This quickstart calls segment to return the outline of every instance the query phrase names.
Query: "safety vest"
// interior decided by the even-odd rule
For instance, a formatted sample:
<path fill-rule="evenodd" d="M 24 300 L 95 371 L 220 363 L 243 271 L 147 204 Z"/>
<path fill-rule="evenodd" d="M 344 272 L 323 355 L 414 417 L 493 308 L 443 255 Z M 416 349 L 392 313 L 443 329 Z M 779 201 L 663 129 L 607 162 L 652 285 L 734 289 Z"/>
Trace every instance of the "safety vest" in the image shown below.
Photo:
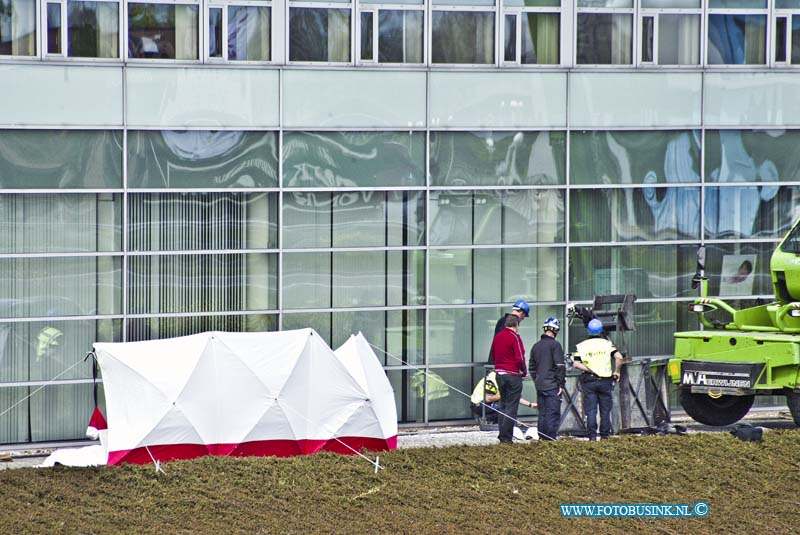
<path fill-rule="evenodd" d="M 51 326 L 47 326 L 40 331 L 37 337 L 37 349 L 36 354 L 37 360 L 44 358 L 49 350 L 54 349 L 60 346 L 63 333 L 60 329 Z"/>
<path fill-rule="evenodd" d="M 592 337 L 578 344 L 575 356 L 580 357 L 582 363 L 598 376 L 603 377 L 611 377 L 613 374 L 612 359 L 612 355 L 616 349 L 614 345 L 607 339 L 600 337 Z"/>
<path fill-rule="evenodd" d="M 476 405 L 480 404 L 485 398 L 485 394 L 490 394 L 494 395 L 498 394 L 498 388 L 496 384 L 496 372 L 490 372 L 486 378 L 486 386 L 484 386 L 484 380 L 483 378 L 478 382 L 473 391 L 471 397 L 471 402 Z"/>

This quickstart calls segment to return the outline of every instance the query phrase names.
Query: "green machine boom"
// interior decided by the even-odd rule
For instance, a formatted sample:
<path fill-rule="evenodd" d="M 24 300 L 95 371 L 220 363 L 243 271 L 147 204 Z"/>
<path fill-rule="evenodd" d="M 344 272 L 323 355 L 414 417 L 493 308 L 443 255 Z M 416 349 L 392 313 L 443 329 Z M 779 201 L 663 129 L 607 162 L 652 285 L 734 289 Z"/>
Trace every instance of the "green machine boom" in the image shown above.
<path fill-rule="evenodd" d="M 800 225 L 798 220 L 770 258 L 771 277 L 776 300 L 771 303 L 739 310 L 719 298 L 707 298 L 708 280 L 704 275 L 705 251 L 702 246 L 698 252 L 698 269 L 693 281 L 693 287 L 699 287 L 700 295 L 689 307 L 698 317 L 705 330 L 675 333 L 675 353 L 668 365 L 670 379 L 678 386 L 681 405 L 692 418 L 701 423 L 719 426 L 732 424 L 746 415 L 758 395 L 784 395 L 795 423 L 800 426 Z M 727 320 L 712 319 L 706 315 L 719 310 L 714 316 L 723 315 Z"/>

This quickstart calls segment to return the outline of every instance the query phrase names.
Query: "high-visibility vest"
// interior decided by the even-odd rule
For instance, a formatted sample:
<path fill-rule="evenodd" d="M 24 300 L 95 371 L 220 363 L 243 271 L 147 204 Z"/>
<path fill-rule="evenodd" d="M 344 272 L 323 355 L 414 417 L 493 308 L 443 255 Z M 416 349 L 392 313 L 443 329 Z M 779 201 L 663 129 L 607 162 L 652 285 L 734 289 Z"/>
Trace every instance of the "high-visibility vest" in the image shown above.
<path fill-rule="evenodd" d="M 610 377 L 613 375 L 612 354 L 617 350 L 611 341 L 601 337 L 591 337 L 577 345 L 576 357 L 580 357 L 581 362 L 593 372 L 600 377 Z"/>

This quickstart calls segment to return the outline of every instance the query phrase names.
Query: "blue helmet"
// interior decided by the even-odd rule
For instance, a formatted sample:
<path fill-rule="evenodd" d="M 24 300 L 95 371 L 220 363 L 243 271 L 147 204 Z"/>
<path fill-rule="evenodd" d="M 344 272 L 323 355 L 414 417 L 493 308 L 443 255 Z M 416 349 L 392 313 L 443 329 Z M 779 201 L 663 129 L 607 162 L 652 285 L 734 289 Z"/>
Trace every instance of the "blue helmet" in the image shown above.
<path fill-rule="evenodd" d="M 529 316 L 530 310 L 528 303 L 524 300 L 521 299 L 516 301 L 513 305 L 513 309 L 518 310 L 522 310 L 520 311 L 524 312 L 526 317 Z"/>
<path fill-rule="evenodd" d="M 603 331 L 603 326 L 602 322 L 598 319 L 594 318 L 595 319 L 590 320 L 587 326 L 587 330 L 590 335 L 600 335 Z"/>
<path fill-rule="evenodd" d="M 543 324 L 543 330 L 549 330 L 556 331 L 560 330 L 560 324 L 559 320 L 554 317 L 548 317 Z"/>

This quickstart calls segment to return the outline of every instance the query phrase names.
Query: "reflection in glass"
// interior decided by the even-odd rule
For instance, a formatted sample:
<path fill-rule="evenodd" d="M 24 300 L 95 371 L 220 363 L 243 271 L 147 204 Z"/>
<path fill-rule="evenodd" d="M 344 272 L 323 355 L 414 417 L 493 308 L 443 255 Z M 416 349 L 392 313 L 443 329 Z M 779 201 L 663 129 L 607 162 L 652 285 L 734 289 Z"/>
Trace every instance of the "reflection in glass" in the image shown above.
<path fill-rule="evenodd" d="M 164 193 L 128 194 L 128 249 L 132 251 L 224 250 L 263 249 L 277 248 L 277 194 L 273 193 Z"/>
<path fill-rule="evenodd" d="M 283 171 L 284 187 L 344 187 L 421 186 L 425 184 L 425 135 L 417 132 L 285 132 L 283 138 L 284 145 L 283 158 Z"/>
<path fill-rule="evenodd" d="M 122 188 L 122 134 L 116 131 L 48 130 L 0 130 L 0 188 L 41 189 L 91 189 Z"/>
<path fill-rule="evenodd" d="M 119 4 L 115 2 L 95 2 L 69 0 L 68 5 L 69 36 L 68 49 L 68 55 L 72 57 L 119 58 Z"/>
<path fill-rule="evenodd" d="M 571 133 L 570 158 L 570 178 L 572 184 L 651 184 L 700 183 L 700 131 L 586 131 Z"/>
<path fill-rule="evenodd" d="M 516 19 L 517 19 L 516 15 L 510 14 L 512 15 L 506 14 L 504 18 L 505 24 L 504 37 L 505 41 L 504 52 L 504 61 L 509 62 L 516 62 L 516 34 L 517 26 Z"/>
<path fill-rule="evenodd" d="M 361 15 L 360 28 L 361 34 L 360 36 L 361 42 L 360 59 L 368 61 L 374 61 L 373 40 L 373 12 L 362 12 Z"/>
<path fill-rule="evenodd" d="M 711 239 L 740 238 L 781 238 L 790 228 L 800 210 L 800 188 L 796 186 L 781 186 L 765 184 L 761 186 L 732 186 L 707 188 L 705 194 L 705 211 L 706 237 Z"/>
<path fill-rule="evenodd" d="M 787 17 L 777 17 L 775 20 L 775 62 L 785 63 L 787 59 L 786 53 L 787 49 Z"/>
<path fill-rule="evenodd" d="M 577 64 L 632 64 L 632 30 L 633 16 L 629 14 L 585 13 L 577 13 Z"/>
<path fill-rule="evenodd" d="M 210 58 L 223 58 L 223 15 L 222 8 L 216 8 L 212 7 L 208 9 L 208 37 L 209 41 L 208 46 L 208 53 Z"/>
<path fill-rule="evenodd" d="M 228 59 L 232 61 L 268 61 L 272 58 L 270 54 L 271 26 L 271 8 L 263 6 L 228 6 Z"/>
<path fill-rule="evenodd" d="M 36 0 L 0 0 L 0 55 L 21 56 L 34 56 L 36 52 Z"/>
<path fill-rule="evenodd" d="M 654 60 L 654 44 L 655 22 L 655 16 L 644 16 L 642 19 L 641 32 L 642 30 L 641 44 L 642 48 L 641 53 L 641 61 L 645 63 L 652 63 Z"/>
<path fill-rule="evenodd" d="M 378 39 L 379 59 L 380 63 L 423 63 L 423 10 L 379 10 L 379 34 Z"/>
<path fill-rule="evenodd" d="M 350 62 L 350 9 L 312 8 L 296 8 L 292 7 L 289 11 L 290 55 L 290 61 L 329 62 Z"/>
<path fill-rule="evenodd" d="M 293 192 L 284 194 L 282 227 L 284 248 L 384 246 L 407 246 L 424 245 L 424 228 L 425 224 L 424 197 L 423 192 L 394 192 L 355 191 L 334 193 L 324 192 Z"/>
<path fill-rule="evenodd" d="M 792 15 L 791 34 L 791 60 L 792 64 L 800 64 L 800 15 Z"/>
<path fill-rule="evenodd" d="M 441 368 L 443 369 L 430 370 L 426 382 L 427 386 L 426 395 L 428 402 L 428 420 L 432 421 L 456 418 L 467 418 L 471 417 L 470 401 L 468 397 L 459 394 L 446 385 L 452 386 L 463 392 L 471 392 L 472 370 L 468 368 Z"/>
<path fill-rule="evenodd" d="M 514 244 L 535 243 L 554 243 L 563 241 L 564 195 L 562 190 L 551 189 L 538 190 L 474 191 L 430 192 L 431 221 L 430 226 L 430 245 Z"/>
<path fill-rule="evenodd" d="M 248 188 L 277 186 L 277 167 L 276 134 L 272 132 L 206 131 L 128 131 L 128 186 L 134 188 Z"/>
<path fill-rule="evenodd" d="M 564 184 L 565 146 L 565 136 L 563 132 L 430 132 L 430 164 L 431 184 L 437 186 L 492 185 L 500 186 L 550 184 Z"/>
<path fill-rule="evenodd" d="M 708 14 L 708 64 L 766 64 L 766 15 L 722 14 Z"/>
<path fill-rule="evenodd" d="M 10 409 L 0 420 L 0 443 L 28 442 L 37 442 L 59 440 L 85 440 L 86 424 L 90 419 L 94 408 L 93 393 L 93 384 L 53 384 L 44 389 L 38 386 L 20 387 L 0 387 L 0 405 Z M 102 391 L 102 385 L 98 385 L 98 390 Z M 18 402 L 25 399 L 24 403 Z"/>
<path fill-rule="evenodd" d="M 721 295 L 725 297 L 734 295 L 739 296 L 761 295 L 772 296 L 774 291 L 770 271 L 770 262 L 771 256 L 775 249 L 775 243 L 746 243 L 738 242 L 727 244 L 706 244 L 706 274 L 709 278 L 709 295 Z"/>
<path fill-rule="evenodd" d="M 705 181 L 722 182 L 759 182 L 792 181 L 800 180 L 800 153 L 796 150 L 800 139 L 800 131 L 792 130 L 736 130 L 714 131 L 708 130 L 705 139 Z"/>
<path fill-rule="evenodd" d="M 690 14 L 659 14 L 659 42 L 658 63 L 662 65 L 697 65 L 700 61 L 700 15 Z"/>
<path fill-rule="evenodd" d="M 595 190 L 570 190 L 570 239 L 577 242 L 607 242 L 650 240 L 698 239 L 700 230 L 700 187 L 679 188 L 647 187 L 641 188 Z"/>
<path fill-rule="evenodd" d="M 121 250 L 121 229 L 122 211 L 121 194 L 0 194 L 0 253 L 39 253 L 117 251 Z"/>
<path fill-rule="evenodd" d="M 284 308 L 291 309 L 340 307 L 401 306 L 424 304 L 424 251 L 364 251 L 356 252 L 345 251 L 330 253 L 286 253 L 283 257 L 283 290 Z"/>
<path fill-rule="evenodd" d="M 62 26 L 61 15 L 61 3 L 47 3 L 47 16 L 46 20 L 47 26 L 47 54 L 61 54 L 61 30 Z"/>
<path fill-rule="evenodd" d="M 122 258 L 104 256 L 98 257 L 5 258 L 0 258 L 0 318 L 31 318 L 53 316 L 79 316 L 120 313 L 121 291 L 121 270 Z"/>
<path fill-rule="evenodd" d="M 248 315 L 223 315 L 209 316 L 195 315 L 187 317 L 160 317 L 130 318 L 127 322 L 127 341 L 155 340 L 181 336 L 186 336 L 199 333 L 213 331 L 242 332 L 268 332 L 277 330 L 277 315 L 271 314 L 250 314 Z"/>
<path fill-rule="evenodd" d="M 568 300 L 592 300 L 594 295 L 635 294 L 639 299 L 656 298 L 669 298 L 681 296 L 696 296 L 696 290 L 691 289 L 691 280 L 695 271 L 697 245 L 638 245 L 636 246 L 618 246 L 572 247 L 569 252 L 570 278 Z"/>
<path fill-rule="evenodd" d="M 398 422 L 403 423 L 424 421 L 424 400 L 424 381 L 420 384 L 419 379 L 414 380 L 415 377 L 419 377 L 420 371 L 405 369 L 387 370 L 387 376 L 394 392 Z"/>
<path fill-rule="evenodd" d="M 433 11 L 431 20 L 432 36 L 431 52 L 433 63 L 458 64 L 490 64 L 494 62 L 494 13 L 474 11 L 467 12 L 451 11 Z"/>
<path fill-rule="evenodd" d="M 431 304 L 458 304 L 511 302 L 521 298 L 531 301 L 555 301 L 563 299 L 563 248 L 555 247 L 536 248 L 490 249 L 439 249 L 430 251 L 430 281 L 429 288 Z"/>
<path fill-rule="evenodd" d="M 521 63 L 526 64 L 558 64 L 560 60 L 559 55 L 560 29 L 560 15 L 556 13 L 526 13 L 522 20 Z"/>
<path fill-rule="evenodd" d="M 193 60 L 198 59 L 198 26 L 199 6 L 195 5 L 142 3 L 128 3 L 128 58 L 170 59 Z"/>
<path fill-rule="evenodd" d="M 277 254 L 187 254 L 175 255 L 131 256 L 128 262 L 128 312 L 134 314 L 185 312 L 213 312 L 275 309 L 277 304 Z"/>

